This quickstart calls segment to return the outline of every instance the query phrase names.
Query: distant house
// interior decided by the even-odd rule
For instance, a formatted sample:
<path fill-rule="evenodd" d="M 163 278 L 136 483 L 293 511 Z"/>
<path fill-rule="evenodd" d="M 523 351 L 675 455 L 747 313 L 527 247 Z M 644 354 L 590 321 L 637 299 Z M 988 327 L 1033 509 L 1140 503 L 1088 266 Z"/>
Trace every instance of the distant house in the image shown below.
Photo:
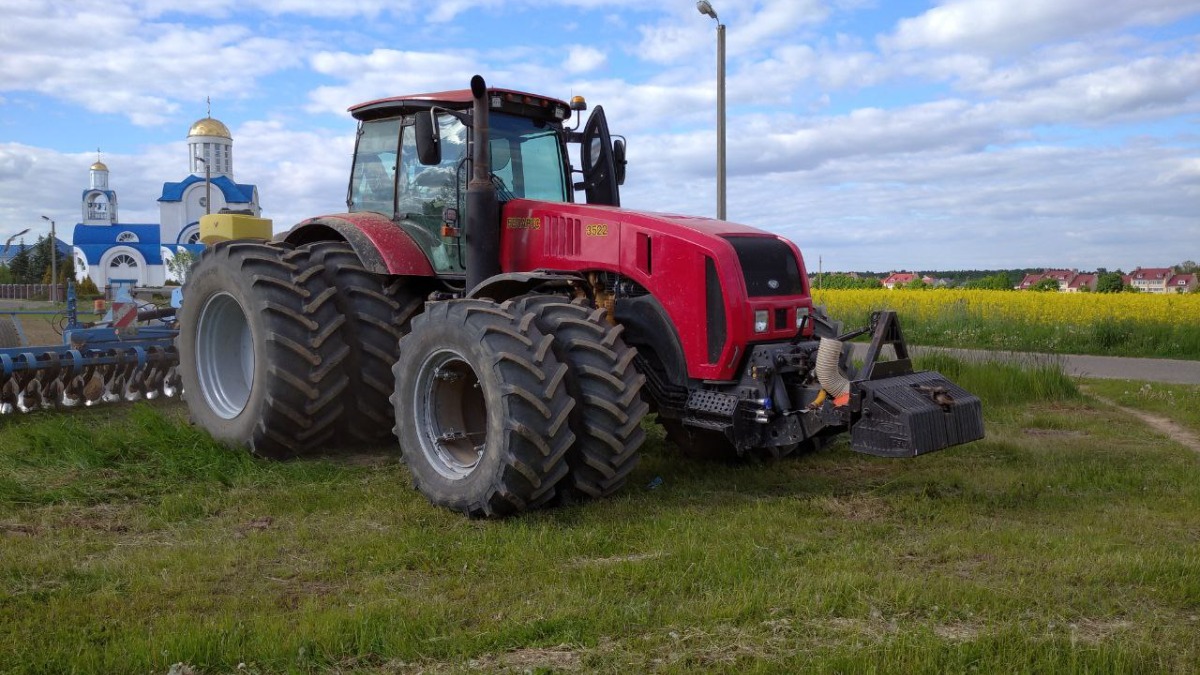
<path fill-rule="evenodd" d="M 1186 293 L 1196 290 L 1200 285 L 1200 280 L 1198 280 L 1197 275 L 1193 274 L 1175 274 L 1167 281 L 1167 292 Z"/>
<path fill-rule="evenodd" d="M 1097 287 L 1098 275 L 1089 273 L 1081 273 L 1076 275 L 1070 282 L 1065 290 L 1068 292 L 1079 292 L 1084 290 L 1095 291 Z"/>
<path fill-rule="evenodd" d="M 1041 280 L 1043 275 L 1039 274 L 1026 274 L 1016 287 L 1016 290 L 1028 290 L 1037 284 Z"/>
<path fill-rule="evenodd" d="M 1142 292 L 1153 293 L 1167 293 L 1173 278 L 1177 276 L 1195 276 L 1193 275 L 1175 275 L 1173 268 L 1145 268 L 1137 267 L 1129 275 L 1129 285 Z M 1178 283 L 1172 290 L 1179 287 Z"/>
<path fill-rule="evenodd" d="M 1027 274 L 1016 287 L 1017 290 L 1029 290 L 1045 279 L 1052 279 L 1057 283 L 1059 292 L 1078 292 L 1085 287 L 1091 290 L 1095 290 L 1098 277 L 1094 274 L 1080 273 L 1074 269 L 1060 269 L 1056 270 L 1048 269 L 1039 274 Z"/>
<path fill-rule="evenodd" d="M 882 280 L 882 285 L 888 289 L 893 289 L 899 286 L 903 287 L 911 283 L 917 276 L 913 273 L 897 273 L 893 272 Z"/>

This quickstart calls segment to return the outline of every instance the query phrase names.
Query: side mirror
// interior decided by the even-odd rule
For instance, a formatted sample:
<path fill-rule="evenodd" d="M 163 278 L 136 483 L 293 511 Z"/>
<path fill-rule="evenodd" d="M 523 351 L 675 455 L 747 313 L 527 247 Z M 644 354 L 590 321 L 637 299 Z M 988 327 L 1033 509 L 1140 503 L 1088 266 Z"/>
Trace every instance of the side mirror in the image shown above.
<path fill-rule="evenodd" d="M 618 138 L 613 141 L 614 174 L 618 185 L 623 185 L 626 173 L 626 145 L 623 139 Z"/>
<path fill-rule="evenodd" d="M 427 166 L 439 165 L 441 161 L 440 131 L 436 115 L 433 111 L 427 113 L 423 112 L 417 114 L 415 122 L 415 132 L 418 158 L 420 163 Z"/>

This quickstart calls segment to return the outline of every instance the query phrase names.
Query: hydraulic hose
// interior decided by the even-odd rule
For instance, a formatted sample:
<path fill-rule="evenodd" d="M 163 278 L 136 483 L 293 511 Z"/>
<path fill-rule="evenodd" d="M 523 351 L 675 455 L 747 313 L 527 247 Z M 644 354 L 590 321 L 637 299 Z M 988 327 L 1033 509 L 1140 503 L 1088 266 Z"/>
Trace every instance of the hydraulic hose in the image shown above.
<path fill-rule="evenodd" d="M 839 362 L 843 347 L 843 343 L 837 339 L 821 338 L 817 356 L 815 372 L 818 381 L 826 392 L 835 399 L 849 392 L 850 384 L 848 380 L 841 372 Z"/>

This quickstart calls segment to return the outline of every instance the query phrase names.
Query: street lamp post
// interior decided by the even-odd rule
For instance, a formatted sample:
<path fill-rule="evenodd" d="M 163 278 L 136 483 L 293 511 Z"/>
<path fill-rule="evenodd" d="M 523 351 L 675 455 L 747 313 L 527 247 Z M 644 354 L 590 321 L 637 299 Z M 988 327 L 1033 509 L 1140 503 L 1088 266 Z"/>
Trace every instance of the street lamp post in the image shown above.
<path fill-rule="evenodd" d="M 209 163 L 204 159 L 196 155 L 194 159 L 202 163 L 205 168 L 205 201 L 206 215 L 211 213 L 211 175 Z"/>
<path fill-rule="evenodd" d="M 51 227 L 51 256 L 52 271 L 51 294 L 51 302 L 57 302 L 57 243 L 55 221 L 42 214 L 41 218 L 49 222 Z"/>
<path fill-rule="evenodd" d="M 708 0 L 699 0 L 696 4 L 697 9 L 701 14 L 712 17 L 717 23 L 717 186 L 717 217 L 721 220 L 726 220 L 726 126 L 725 79 L 725 36 L 726 28 Z"/>

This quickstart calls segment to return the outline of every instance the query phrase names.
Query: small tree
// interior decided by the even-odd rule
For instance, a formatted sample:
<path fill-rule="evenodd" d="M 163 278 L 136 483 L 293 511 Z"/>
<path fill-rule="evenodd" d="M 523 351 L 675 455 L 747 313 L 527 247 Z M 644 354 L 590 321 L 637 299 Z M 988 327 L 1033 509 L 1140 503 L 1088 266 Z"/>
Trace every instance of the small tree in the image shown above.
<path fill-rule="evenodd" d="M 89 277 L 85 277 L 77 286 L 77 295 L 81 297 L 94 296 L 98 296 L 102 294 L 93 280 Z"/>
<path fill-rule="evenodd" d="M 1029 290 L 1044 292 L 1055 291 L 1059 291 L 1060 287 L 1058 281 L 1052 278 L 1043 278 L 1033 285 Z"/>
<path fill-rule="evenodd" d="M 1122 292 L 1124 285 L 1122 277 L 1119 273 L 1110 273 L 1106 272 L 1098 275 L 1096 286 L 1096 291 L 1102 293 L 1113 293 Z"/>
<path fill-rule="evenodd" d="M 166 265 L 169 273 L 174 277 L 182 284 L 186 282 L 186 278 L 191 268 L 198 259 L 197 255 L 186 249 L 179 248 L 174 251 L 172 256 L 167 260 Z"/>
<path fill-rule="evenodd" d="M 26 246 L 22 237 L 19 244 L 20 248 L 11 261 L 9 267 L 12 279 L 12 283 L 28 283 L 25 281 L 31 262 L 31 251 Z"/>
<path fill-rule="evenodd" d="M 1012 290 L 1014 285 L 1008 274 L 1004 272 L 999 272 L 967 283 L 965 287 L 969 289 L 998 290 Z"/>

